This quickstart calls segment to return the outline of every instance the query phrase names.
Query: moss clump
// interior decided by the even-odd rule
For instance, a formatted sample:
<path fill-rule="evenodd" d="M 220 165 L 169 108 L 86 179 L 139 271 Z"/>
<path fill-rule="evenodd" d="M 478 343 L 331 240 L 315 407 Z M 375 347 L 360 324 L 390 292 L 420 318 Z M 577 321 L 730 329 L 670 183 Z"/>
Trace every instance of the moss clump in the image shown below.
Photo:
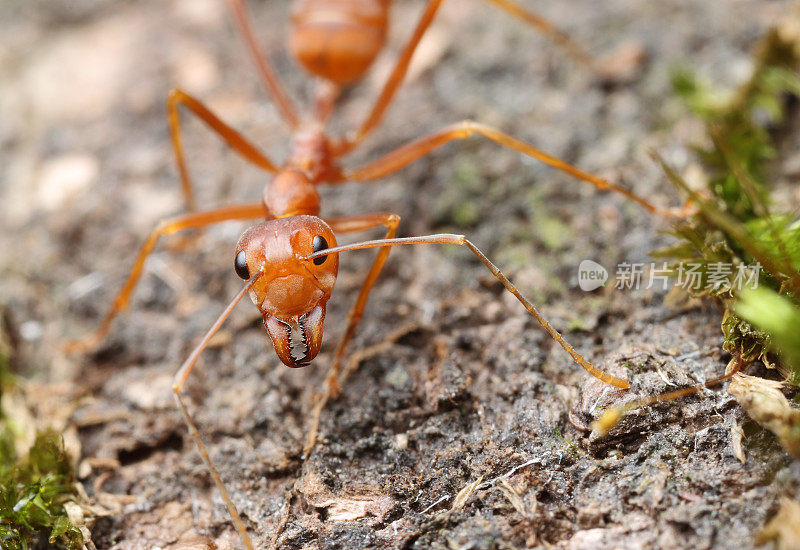
<path fill-rule="evenodd" d="M 75 500 L 74 475 L 72 465 L 66 453 L 61 435 L 54 431 L 46 431 L 39 433 L 25 455 L 21 456 L 17 452 L 19 432 L 14 420 L 7 415 L 3 400 L 15 391 L 15 381 L 9 370 L 7 356 L 0 352 L 0 546 L 5 550 L 24 550 L 40 548 L 51 548 L 81 550 L 84 541 L 81 531 L 70 522 L 64 507 L 65 503 Z"/>
<path fill-rule="evenodd" d="M 765 339 L 768 346 L 777 352 L 784 367 L 782 372 L 788 381 L 795 385 L 800 385 L 800 329 L 800 307 L 788 297 L 766 289 L 759 288 L 747 291 L 740 296 L 740 300 L 735 305 L 735 312 L 742 317 L 763 328 L 763 332 L 769 335 Z"/>
<path fill-rule="evenodd" d="M 14 454 L 13 434 L 5 428 L 0 438 L 0 544 L 4 549 L 13 550 L 44 547 L 62 548 L 80 550 L 83 545 L 83 537 L 80 530 L 70 523 L 64 509 L 64 503 L 75 499 L 72 467 L 65 452 L 61 436 L 54 432 L 43 432 L 38 435 L 25 458 L 21 459 Z"/>
<path fill-rule="evenodd" d="M 696 214 L 676 224 L 672 232 L 679 240 L 674 246 L 654 252 L 654 256 L 671 260 L 672 269 L 678 278 L 691 264 L 697 278 L 697 284 L 685 288 L 696 297 L 709 297 L 719 302 L 725 311 L 723 322 L 724 348 L 747 364 L 760 359 L 770 366 L 777 362 L 788 381 L 797 384 L 800 379 L 800 339 L 790 335 L 797 332 L 796 323 L 800 316 L 800 224 L 793 213 L 781 205 L 782 212 L 774 213 L 768 163 L 777 158 L 775 138 L 789 111 L 790 97 L 800 97 L 800 34 L 790 18 L 787 23 L 771 29 L 757 47 L 753 75 L 743 86 L 729 94 L 716 92 L 685 71 L 676 73 L 673 79 L 676 91 L 703 121 L 706 128 L 706 143 L 695 148 L 706 175 L 705 189 L 697 192 L 659 158 L 668 177 L 697 207 Z M 774 315 L 779 309 L 782 313 L 780 319 Z"/>

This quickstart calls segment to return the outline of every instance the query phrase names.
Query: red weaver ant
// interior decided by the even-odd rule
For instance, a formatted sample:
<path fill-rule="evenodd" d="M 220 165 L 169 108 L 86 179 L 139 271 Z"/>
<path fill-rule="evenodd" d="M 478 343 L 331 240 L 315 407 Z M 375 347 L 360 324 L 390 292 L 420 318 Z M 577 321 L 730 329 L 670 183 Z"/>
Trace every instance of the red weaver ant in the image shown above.
<path fill-rule="evenodd" d="M 292 143 L 288 159 L 279 166 L 192 96 L 176 88 L 168 96 L 168 120 L 188 213 L 161 222 L 144 243 L 129 276 L 97 330 L 69 347 L 73 352 L 92 347 L 105 337 L 115 316 L 125 308 L 140 277 L 144 263 L 161 236 L 231 220 L 265 219 L 245 232 L 238 242 L 234 258 L 235 272 L 247 281 L 176 373 L 173 389 L 180 410 L 247 549 L 253 547 L 244 525 L 221 480 L 183 400 L 181 392 L 192 369 L 207 344 L 245 294 L 249 294 L 263 316 L 266 329 L 281 361 L 289 367 L 306 367 L 321 347 L 326 306 L 336 279 L 340 252 L 375 247 L 380 248 L 351 310 L 344 335 L 336 350 L 326 383 L 328 391 L 314 411 L 307 447 L 313 446 L 320 411 L 327 399 L 338 392 L 338 375 L 345 350 L 363 314 L 367 299 L 392 246 L 429 243 L 467 246 L 579 365 L 602 381 L 624 389 L 629 383 L 599 370 L 575 351 L 503 274 L 476 246 L 462 235 L 444 234 L 395 239 L 400 216 L 382 212 L 322 220 L 317 185 L 373 181 L 396 171 L 449 142 L 478 135 L 522 153 L 604 190 L 615 190 L 652 212 L 669 217 L 677 213 L 660 209 L 626 189 L 577 168 L 492 127 L 470 121 L 453 124 L 399 148 L 357 169 L 345 168 L 340 161 L 378 125 L 404 79 L 413 54 L 444 0 L 429 0 L 418 23 L 368 116 L 355 132 L 342 137 L 327 136 L 326 127 L 342 87 L 360 80 L 384 45 L 389 17 L 390 0 L 298 0 L 293 9 L 290 41 L 292 52 L 304 68 L 321 80 L 310 114 L 301 117 L 270 64 L 258 47 L 242 0 L 227 0 L 266 87 L 292 131 Z M 196 213 L 193 189 L 183 153 L 179 112 L 180 105 L 195 114 L 241 156 L 274 175 L 264 191 L 261 201 Z M 562 32 L 543 19 L 508 0 L 486 0 L 553 38 L 577 59 L 591 66 L 591 58 Z M 335 235 L 381 227 L 387 230 L 383 239 L 338 246 Z M 305 352 L 299 359 L 293 354 L 292 326 L 299 330 Z"/>

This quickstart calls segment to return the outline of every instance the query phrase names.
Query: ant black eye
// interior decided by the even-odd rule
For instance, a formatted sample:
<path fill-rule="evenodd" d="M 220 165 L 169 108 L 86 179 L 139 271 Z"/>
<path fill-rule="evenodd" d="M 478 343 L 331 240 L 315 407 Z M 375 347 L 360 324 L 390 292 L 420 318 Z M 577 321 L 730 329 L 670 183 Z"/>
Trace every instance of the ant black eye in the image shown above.
<path fill-rule="evenodd" d="M 235 258 L 235 271 L 239 277 L 246 280 L 250 278 L 249 269 L 248 270 L 246 255 L 244 250 L 238 252 Z"/>
<path fill-rule="evenodd" d="M 315 236 L 312 243 L 314 253 L 327 249 L 329 246 L 325 238 L 321 236 Z M 313 259 L 313 263 L 316 265 L 320 265 L 324 263 L 329 256 L 325 255 Z"/>

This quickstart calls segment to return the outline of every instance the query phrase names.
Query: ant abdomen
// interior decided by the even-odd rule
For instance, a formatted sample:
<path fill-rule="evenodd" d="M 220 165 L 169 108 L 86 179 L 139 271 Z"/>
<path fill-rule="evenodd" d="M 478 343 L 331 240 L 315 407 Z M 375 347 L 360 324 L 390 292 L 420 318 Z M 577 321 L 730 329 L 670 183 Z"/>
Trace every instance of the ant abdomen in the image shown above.
<path fill-rule="evenodd" d="M 360 79 L 384 46 L 388 22 L 389 0 L 299 0 L 293 9 L 290 48 L 305 69 L 317 76 L 341 84 L 348 84 Z"/>

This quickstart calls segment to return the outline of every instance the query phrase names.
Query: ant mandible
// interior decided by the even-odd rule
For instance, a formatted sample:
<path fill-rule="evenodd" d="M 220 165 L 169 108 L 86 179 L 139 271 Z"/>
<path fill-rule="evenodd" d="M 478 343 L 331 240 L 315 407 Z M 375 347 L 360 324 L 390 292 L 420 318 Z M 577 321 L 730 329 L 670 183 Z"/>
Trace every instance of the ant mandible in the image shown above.
<path fill-rule="evenodd" d="M 393 246 L 428 243 L 466 246 L 580 366 L 601 380 L 619 388 L 629 388 L 626 381 L 599 370 L 580 355 L 538 312 L 508 279 L 475 245 L 462 235 L 444 234 L 395 239 L 400 216 L 383 212 L 322 219 L 317 185 L 374 181 L 400 169 L 449 142 L 479 135 L 533 158 L 603 190 L 613 190 L 638 203 L 652 213 L 671 217 L 677 212 L 660 209 L 626 189 L 577 168 L 495 128 L 467 120 L 446 127 L 403 146 L 357 169 L 345 168 L 340 161 L 378 125 L 404 79 L 413 54 L 444 0 L 429 0 L 416 27 L 370 112 L 356 132 L 338 138 L 327 135 L 326 126 L 342 88 L 361 79 L 385 44 L 391 0 L 296 0 L 291 18 L 290 49 L 303 68 L 320 80 L 310 113 L 301 117 L 281 84 L 275 71 L 256 43 L 243 0 L 227 0 L 265 86 L 293 133 L 289 156 L 281 167 L 194 97 L 177 88 L 168 95 L 168 120 L 187 213 L 161 222 L 143 244 L 127 280 L 97 330 L 68 348 L 73 352 L 95 347 L 107 334 L 114 318 L 126 307 L 147 259 L 161 236 L 232 220 L 265 219 L 245 232 L 237 244 L 234 260 L 235 271 L 246 283 L 194 349 L 174 377 L 173 391 L 178 405 L 246 548 L 254 548 L 246 529 L 210 457 L 182 397 L 183 386 L 204 348 L 245 294 L 249 294 L 263 316 L 265 326 L 279 359 L 289 367 L 306 367 L 320 350 L 326 307 L 336 279 L 340 252 L 375 247 L 380 248 L 349 314 L 347 327 L 334 355 L 322 403 L 338 393 L 338 375 L 347 344 L 351 340 L 364 311 L 368 296 Z M 181 106 L 194 113 L 242 157 L 275 176 L 267 185 L 261 201 L 198 212 L 183 151 L 179 112 Z M 485 0 L 551 37 L 576 59 L 591 67 L 591 57 L 552 24 L 509 0 Z M 335 235 L 382 227 L 386 228 L 385 238 L 338 247 Z M 295 357 L 291 328 L 298 328 L 304 349 L 302 357 Z M 314 444 L 320 409 L 318 405 L 312 419 L 306 451 Z"/>

